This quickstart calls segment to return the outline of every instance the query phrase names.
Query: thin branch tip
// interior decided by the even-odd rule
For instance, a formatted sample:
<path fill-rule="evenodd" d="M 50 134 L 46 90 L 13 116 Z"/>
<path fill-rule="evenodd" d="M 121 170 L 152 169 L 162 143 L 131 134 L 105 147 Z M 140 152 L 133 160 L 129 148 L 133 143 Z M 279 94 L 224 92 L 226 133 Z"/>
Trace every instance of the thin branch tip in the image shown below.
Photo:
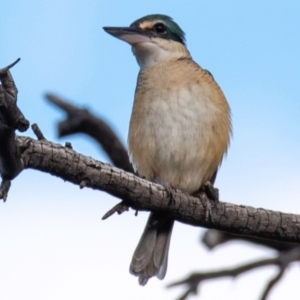
<path fill-rule="evenodd" d="M 38 140 L 47 140 L 44 136 L 38 125 L 35 122 L 31 127 Z"/>
<path fill-rule="evenodd" d="M 1 69 L 0 70 L 0 75 L 4 75 L 6 73 L 13 67 L 22 59 L 20 58 L 19 58 L 12 63 L 5 67 Z"/>
<path fill-rule="evenodd" d="M 11 181 L 9 180 L 7 180 L 3 179 L 0 186 L 0 199 L 3 199 L 4 204 L 5 203 L 7 199 L 8 193 L 11 185 Z"/>
<path fill-rule="evenodd" d="M 7 69 L 9 69 L 13 67 L 18 63 L 20 63 L 18 62 L 22 59 L 21 58 L 17 58 L 16 61 L 15 61 L 11 64 L 8 66 L 7 65 Z"/>
<path fill-rule="evenodd" d="M 106 213 L 104 215 L 102 218 L 102 220 L 105 220 L 111 216 L 116 212 L 120 215 L 121 214 L 124 212 L 129 210 L 129 206 L 122 201 L 123 202 L 121 202 L 116 205 Z"/>

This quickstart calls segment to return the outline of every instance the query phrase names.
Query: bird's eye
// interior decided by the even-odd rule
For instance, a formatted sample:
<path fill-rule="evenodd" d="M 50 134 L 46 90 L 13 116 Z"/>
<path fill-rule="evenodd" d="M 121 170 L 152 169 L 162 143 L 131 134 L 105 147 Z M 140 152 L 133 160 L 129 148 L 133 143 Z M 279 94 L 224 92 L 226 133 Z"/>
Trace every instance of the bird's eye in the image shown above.
<path fill-rule="evenodd" d="M 155 24 L 154 28 L 155 32 L 161 34 L 166 33 L 166 26 L 162 23 L 159 23 Z"/>

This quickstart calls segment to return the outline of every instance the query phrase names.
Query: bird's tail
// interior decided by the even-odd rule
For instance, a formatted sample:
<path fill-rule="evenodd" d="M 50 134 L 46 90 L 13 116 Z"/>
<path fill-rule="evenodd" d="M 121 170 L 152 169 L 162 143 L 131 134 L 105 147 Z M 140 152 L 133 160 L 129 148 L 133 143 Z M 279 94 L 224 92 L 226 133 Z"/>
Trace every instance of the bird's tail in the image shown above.
<path fill-rule="evenodd" d="M 156 276 L 160 279 L 164 278 L 167 270 L 168 254 L 170 242 L 174 221 L 165 217 L 155 213 L 151 213 L 145 228 L 143 234 L 135 251 L 130 266 L 130 273 L 139 277 L 139 281 L 140 285 L 145 285 L 150 277 Z"/>

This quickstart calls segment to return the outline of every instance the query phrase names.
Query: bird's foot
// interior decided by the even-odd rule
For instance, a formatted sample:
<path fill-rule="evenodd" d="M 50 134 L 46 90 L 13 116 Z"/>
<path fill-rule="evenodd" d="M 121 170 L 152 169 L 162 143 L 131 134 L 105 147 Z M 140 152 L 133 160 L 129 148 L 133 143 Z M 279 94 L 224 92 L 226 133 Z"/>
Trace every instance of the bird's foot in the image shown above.
<path fill-rule="evenodd" d="M 197 192 L 193 193 L 193 195 L 202 199 L 206 198 L 214 202 L 219 202 L 219 190 L 213 186 L 211 182 L 207 181 L 206 183 L 201 186 L 201 187 Z"/>
<path fill-rule="evenodd" d="M 209 181 L 208 181 L 204 184 L 203 184 L 199 190 L 192 195 L 199 198 L 203 201 L 203 202 L 205 206 L 205 221 L 207 221 L 209 220 L 212 213 L 212 205 L 217 204 L 215 203 L 219 202 L 219 190 L 213 186 L 213 184 Z"/>
<path fill-rule="evenodd" d="M 159 179 L 154 179 L 154 182 L 159 184 L 163 186 L 165 188 L 170 199 L 169 203 L 170 205 L 175 203 L 176 195 L 176 189 L 169 184 Z"/>
<path fill-rule="evenodd" d="M 219 202 L 219 189 L 214 187 L 212 183 L 209 181 L 207 181 L 203 186 L 203 190 L 206 194 L 209 199 L 216 202 Z"/>

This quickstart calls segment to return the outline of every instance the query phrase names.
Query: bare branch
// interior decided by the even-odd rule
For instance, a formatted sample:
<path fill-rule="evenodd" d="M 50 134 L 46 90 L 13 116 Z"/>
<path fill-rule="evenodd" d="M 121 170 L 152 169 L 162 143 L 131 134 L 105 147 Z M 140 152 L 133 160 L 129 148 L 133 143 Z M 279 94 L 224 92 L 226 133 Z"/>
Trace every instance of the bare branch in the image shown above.
<path fill-rule="evenodd" d="M 133 169 L 130 163 L 127 151 L 120 140 L 109 125 L 103 120 L 93 115 L 86 109 L 81 109 L 58 97 L 52 94 L 46 94 L 45 96 L 48 101 L 60 108 L 67 113 L 67 119 L 59 123 L 58 130 L 59 137 L 77 133 L 84 133 L 94 138 L 107 154 L 114 165 L 126 171 L 133 173 Z"/>
<path fill-rule="evenodd" d="M 21 59 L 19 57 L 18 59 L 9 65 L 1 69 L 0 70 L 0 76 L 5 76 L 10 69 L 18 63 Z"/>
<path fill-rule="evenodd" d="M 17 89 L 10 73 L 9 69 L 15 65 L 20 59 L 19 59 L 7 67 L 0 70 L 0 139 L 1 143 L 0 152 L 0 173 L 3 180 L 1 186 L 0 199 L 6 200 L 10 184 L 8 181 L 14 178 L 23 168 L 22 162 L 20 158 L 20 149 L 15 146 L 15 130 L 24 131 L 28 129 L 30 123 L 25 118 L 17 105 Z"/>
<path fill-rule="evenodd" d="M 118 214 L 122 214 L 124 212 L 129 210 L 129 206 L 124 203 L 124 201 L 121 202 L 116 205 L 106 213 L 105 214 L 102 218 L 102 220 L 104 220 L 108 218 L 114 214 L 116 211 Z"/>
<path fill-rule="evenodd" d="M 9 190 L 11 185 L 11 181 L 9 180 L 2 180 L 0 188 L 0 198 L 1 200 L 2 198 L 5 203 L 7 198 L 8 192 Z"/>
<path fill-rule="evenodd" d="M 116 212 L 120 214 L 132 207 L 137 211 L 141 210 L 154 211 L 165 214 L 174 219 L 187 224 L 226 231 L 221 233 L 216 230 L 207 231 L 203 241 L 208 247 L 212 248 L 233 239 L 246 240 L 286 252 L 280 252 L 276 258 L 262 260 L 240 266 L 235 268 L 203 273 L 196 273 L 183 280 L 170 285 L 188 284 L 188 288 L 180 299 L 185 299 L 191 294 L 197 293 L 199 284 L 205 280 L 227 276 L 235 277 L 249 270 L 272 264 L 278 265 L 280 269 L 278 273 L 268 284 L 262 296 L 262 300 L 266 299 L 271 290 L 282 277 L 287 267 L 291 262 L 300 260 L 300 248 L 292 243 L 300 243 L 300 216 L 267 210 L 214 201 L 210 201 L 204 193 L 198 198 L 174 189 L 171 194 L 172 202 L 169 198 L 170 194 L 164 186 L 144 180 L 132 174 L 133 170 L 128 158 L 127 151 L 114 132 L 106 122 L 94 116 L 85 109 L 80 109 L 53 95 L 46 95 L 48 100 L 64 110 L 68 115 L 67 119 L 59 124 L 59 136 L 81 132 L 92 136 L 104 149 L 115 165 L 125 170 L 121 170 L 75 152 L 70 143 L 66 143 L 65 147 L 47 141 L 35 123 L 32 127 L 39 141 L 26 137 L 15 137 L 15 130 L 24 131 L 28 129 L 29 124 L 17 106 L 17 89 L 9 70 L 18 61 L 0 70 L 0 139 L 1 143 L 0 152 L 0 172 L 3 179 L 0 186 L 0 199 L 6 200 L 12 179 L 18 175 L 24 168 L 30 168 L 46 172 L 78 185 L 82 188 L 87 187 L 104 191 L 123 200 L 104 215 L 104 220 Z M 217 189 L 207 189 L 218 199 Z M 213 241 L 211 233 L 215 233 L 218 238 Z M 245 235 L 238 237 L 234 234 Z"/>
<path fill-rule="evenodd" d="M 288 251 L 280 252 L 278 256 L 278 261 L 279 271 L 274 278 L 271 279 L 267 285 L 260 299 L 261 300 L 266 300 L 269 294 L 272 289 L 280 280 L 283 276 L 286 270 L 290 263 L 300 260 L 300 248 L 299 246 L 297 247 L 293 247 L 295 248 Z"/>
<path fill-rule="evenodd" d="M 276 276 L 272 279 L 271 279 L 262 295 L 260 299 L 261 300 L 266 300 L 271 290 L 280 280 L 283 276 L 286 270 L 286 268 L 280 268 L 280 269 Z"/>
<path fill-rule="evenodd" d="M 140 178 L 132 174 L 82 155 L 69 148 L 46 141 L 38 141 L 25 137 L 17 137 L 18 147 L 28 143 L 31 145 L 22 153 L 22 159 L 25 168 L 31 168 L 46 172 L 78 185 L 85 179 L 87 187 L 104 191 L 122 199 L 126 196 L 127 204 L 137 210 L 155 211 L 166 214 L 179 221 L 191 225 L 224 230 L 233 233 L 292 242 L 300 242 L 300 216 L 245 206 L 241 206 L 228 203 L 210 201 L 205 197 L 197 198 L 175 189 L 173 194 L 174 200 L 170 203 L 169 195 L 163 186 Z"/>
<path fill-rule="evenodd" d="M 59 137 L 70 135 L 68 134 L 83 133 L 88 135 L 95 139 L 100 146 L 101 146 L 115 166 L 129 172 L 135 173 L 129 160 L 128 154 L 126 149 L 111 127 L 103 120 L 93 115 L 86 109 L 81 109 L 71 104 L 67 101 L 62 99 L 59 97 L 52 94 L 46 94 L 45 96 L 48 101 L 60 108 L 67 113 L 67 119 L 58 124 L 58 131 Z M 125 203 L 129 200 L 124 197 L 122 202 L 108 211 L 103 217 L 103 219 L 107 219 L 116 212 L 119 214 L 129 210 L 129 206 Z M 85 182 L 82 182 L 81 188 L 85 186 Z"/>
<path fill-rule="evenodd" d="M 231 241 L 244 241 L 253 243 L 259 245 L 274 249 L 278 251 L 284 251 L 289 250 L 294 248 L 296 244 L 292 243 L 274 240 L 264 239 L 251 236 L 243 236 L 231 234 L 223 231 L 213 230 L 215 229 L 208 229 L 203 235 L 201 240 L 204 245 L 210 250 L 216 247 L 224 244 Z"/>
<path fill-rule="evenodd" d="M 31 127 L 38 140 L 46 140 L 46 139 L 40 129 L 38 125 L 35 123 L 34 125 L 33 123 Z"/>
<path fill-rule="evenodd" d="M 266 259 L 253 262 L 229 269 L 225 269 L 221 270 L 206 272 L 201 272 L 193 273 L 184 279 L 170 284 L 167 286 L 168 288 L 183 285 L 187 285 L 187 289 L 178 299 L 182 300 L 186 299 L 190 295 L 194 295 L 199 293 L 199 287 L 201 283 L 207 280 L 215 279 L 225 277 L 236 277 L 246 272 L 256 268 L 270 265 L 274 265 L 276 263 L 276 259 L 270 258 L 272 259 Z"/>
<path fill-rule="evenodd" d="M 274 285 L 279 281 L 288 265 L 292 262 L 300 260 L 300 247 L 298 246 L 288 251 L 283 252 L 279 252 L 275 258 L 265 259 L 260 260 L 256 261 L 236 267 L 227 269 L 205 272 L 198 273 L 194 273 L 182 280 L 169 284 L 168 287 L 173 287 L 181 285 L 187 285 L 187 289 L 178 299 L 182 300 L 187 299 L 188 295 L 193 295 L 198 293 L 200 284 L 207 280 L 225 277 L 230 277 L 234 278 L 251 270 L 271 265 L 276 265 L 280 267 L 280 271 L 275 278 L 271 280 L 263 294 L 261 300 L 265 300 L 269 292 Z"/>

